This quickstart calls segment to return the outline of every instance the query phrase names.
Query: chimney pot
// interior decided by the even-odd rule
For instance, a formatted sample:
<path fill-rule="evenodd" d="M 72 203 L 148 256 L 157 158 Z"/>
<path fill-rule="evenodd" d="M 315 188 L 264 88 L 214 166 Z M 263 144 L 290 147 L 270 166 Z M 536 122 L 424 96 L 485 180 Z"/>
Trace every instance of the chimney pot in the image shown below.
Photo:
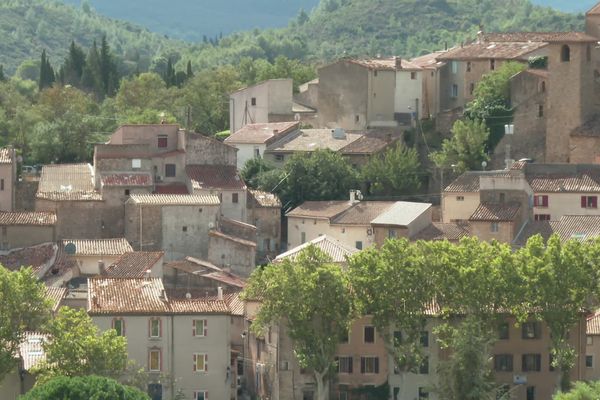
<path fill-rule="evenodd" d="M 400 57 L 394 57 L 395 63 L 395 69 L 398 70 L 402 69 L 402 58 Z"/>
<path fill-rule="evenodd" d="M 217 289 L 218 297 L 217 295 L 218 300 L 223 300 L 223 289 L 220 285 Z"/>

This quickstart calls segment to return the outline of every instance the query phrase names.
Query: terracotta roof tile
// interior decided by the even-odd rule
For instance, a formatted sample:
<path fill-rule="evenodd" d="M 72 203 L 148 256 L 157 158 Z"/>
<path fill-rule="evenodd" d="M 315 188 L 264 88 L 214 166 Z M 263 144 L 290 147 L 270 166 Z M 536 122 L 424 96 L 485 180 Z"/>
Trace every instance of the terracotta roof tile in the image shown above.
<path fill-rule="evenodd" d="M 358 250 L 350 247 L 335 239 L 327 235 L 319 236 L 319 237 L 281 254 L 275 258 L 275 262 L 281 261 L 285 259 L 295 260 L 301 252 L 313 244 L 315 246 L 326 254 L 336 263 L 345 263 L 347 258 L 348 257 L 358 252 Z"/>
<path fill-rule="evenodd" d="M 95 189 L 93 179 L 92 166 L 88 164 L 66 164 L 62 165 L 46 165 L 43 167 L 36 198 L 58 201 L 101 201 L 102 197 Z"/>
<path fill-rule="evenodd" d="M 58 243 L 63 250 L 67 244 L 72 243 L 75 245 L 75 251 L 74 255 L 84 256 L 97 255 L 122 255 L 128 252 L 133 252 L 133 249 L 125 238 L 115 238 L 111 239 L 64 239 Z"/>
<path fill-rule="evenodd" d="M 61 287 L 54 287 L 46 286 L 46 296 L 52 303 L 52 312 L 56 312 L 60 306 L 62 301 L 65 297 L 67 292 L 67 288 Z"/>
<path fill-rule="evenodd" d="M 414 58 L 410 60 L 412 63 L 417 65 L 425 69 L 436 69 L 440 67 L 445 65 L 446 63 L 439 61 L 438 57 L 446 53 L 448 50 L 440 50 L 442 51 L 437 51 Z"/>
<path fill-rule="evenodd" d="M 256 247 L 256 243 L 252 241 L 247 240 L 232 236 L 215 230 L 211 230 L 210 232 L 209 230 L 209 236 L 212 236 L 217 237 L 222 239 L 240 244 L 244 246 L 251 247 Z"/>
<path fill-rule="evenodd" d="M 526 245 L 528 239 L 533 236 L 540 234 L 545 241 L 554 233 L 554 221 L 528 221 L 524 228 L 520 232 L 518 236 L 514 239 L 514 243 L 518 246 L 522 246 Z"/>
<path fill-rule="evenodd" d="M 540 41 L 541 42 L 501 41 L 495 42 L 491 41 L 476 42 L 464 45 L 464 46 L 451 49 L 447 52 L 438 56 L 438 60 L 444 61 L 447 60 L 464 60 L 487 59 L 507 59 L 509 60 L 522 58 L 527 55 L 548 45 L 546 42 Z"/>
<path fill-rule="evenodd" d="M 166 313 L 170 310 L 161 278 L 133 279 L 111 278 L 99 278 L 88 278 L 88 312 L 93 315 L 104 314 L 153 314 Z"/>
<path fill-rule="evenodd" d="M 469 171 L 464 173 L 458 177 L 445 188 L 444 192 L 479 192 L 480 188 L 480 174 L 474 171 Z"/>
<path fill-rule="evenodd" d="M 362 137 L 363 133 L 345 132 L 343 138 L 333 138 L 332 129 L 302 129 L 284 137 L 269 145 L 265 151 L 267 153 L 283 153 L 306 152 L 312 152 L 318 149 L 328 149 L 333 151 L 337 151 L 343 148 Z"/>
<path fill-rule="evenodd" d="M 597 4 L 589 10 L 588 10 L 586 14 L 589 15 L 600 15 L 600 4 Z"/>
<path fill-rule="evenodd" d="M 46 356 L 43 347 L 44 342 L 48 341 L 48 335 L 38 332 L 27 331 L 24 335 L 23 340 L 20 344 L 19 349 L 19 355 L 23 363 L 23 368 L 26 372 L 30 370 L 46 360 Z"/>
<path fill-rule="evenodd" d="M 235 166 L 203 165 L 188 165 L 186 168 L 186 173 L 188 177 L 192 182 L 194 190 L 201 189 L 217 189 L 240 190 L 246 189 L 246 185 L 240 176 Z"/>
<path fill-rule="evenodd" d="M 583 241 L 600 237 L 600 215 L 567 215 L 561 217 L 560 221 L 552 221 L 553 232 L 558 234 L 564 242 L 565 241 L 571 239 Z"/>
<path fill-rule="evenodd" d="M 151 270 L 161 259 L 164 255 L 163 251 L 155 252 L 148 252 L 139 251 L 123 253 L 120 258 L 108 267 L 105 276 L 113 278 L 144 278 L 146 271 Z"/>
<path fill-rule="evenodd" d="M 246 284 L 244 279 L 234 274 L 223 271 L 213 271 L 200 275 L 200 276 L 231 286 L 240 288 L 244 288 Z"/>
<path fill-rule="evenodd" d="M 378 153 L 385 149 L 397 140 L 399 138 L 392 138 L 388 139 L 387 137 L 382 135 L 367 134 L 347 145 L 339 150 L 343 155 L 362 154 L 369 155 Z"/>
<path fill-rule="evenodd" d="M 350 225 L 370 225 L 371 221 L 390 209 L 394 206 L 395 202 L 389 201 L 362 201 L 355 204 L 351 207 L 331 220 L 331 224 Z"/>
<path fill-rule="evenodd" d="M 220 205 L 220 201 L 217 195 L 180 195 L 146 194 L 131 194 L 129 201 L 137 204 L 150 205 L 207 205 L 205 206 L 214 205 Z"/>
<path fill-rule="evenodd" d="M 261 207 L 266 207 L 281 208 L 281 202 L 279 198 L 274 194 L 262 191 L 256 190 L 248 190 L 248 192 Z"/>
<path fill-rule="evenodd" d="M 114 174 L 102 174 L 101 180 L 102 186 L 152 186 L 153 182 L 151 174 L 147 173 L 137 173 L 133 174 L 127 173 L 116 173 Z"/>
<path fill-rule="evenodd" d="M 434 222 L 416 234 L 411 240 L 420 240 L 431 241 L 446 240 L 454 242 L 458 241 L 464 237 L 468 237 L 470 233 L 467 225 L 451 223 L 440 223 Z"/>
<path fill-rule="evenodd" d="M 585 42 L 596 43 L 598 39 L 586 34 L 585 32 L 569 31 L 564 32 L 518 32 L 496 33 L 485 33 L 485 40 L 489 42 L 545 42 L 550 43 L 559 42 Z"/>
<path fill-rule="evenodd" d="M 224 294 L 224 299 L 226 303 L 227 303 L 232 315 L 243 316 L 245 311 L 244 302 L 240 297 L 240 292 L 236 292 L 232 293 Z"/>
<path fill-rule="evenodd" d="M 18 225 L 51 226 L 55 225 L 57 221 L 57 217 L 55 213 L 51 212 L 0 212 L 0 225 Z"/>
<path fill-rule="evenodd" d="M 171 299 L 169 303 L 172 313 L 179 314 L 230 314 L 229 306 L 225 300 L 221 300 L 200 298 L 193 299 Z"/>
<path fill-rule="evenodd" d="M 514 221 L 520 209 L 520 205 L 518 203 L 496 204 L 481 203 L 469 219 L 471 221 L 496 221 L 501 222 Z"/>
<path fill-rule="evenodd" d="M 352 207 L 354 205 L 346 200 L 342 201 L 306 201 L 286 214 L 287 217 L 298 217 L 315 218 L 328 219 L 333 218 Z"/>
<path fill-rule="evenodd" d="M 361 59 L 347 59 L 343 61 L 345 61 L 366 67 L 366 68 L 380 70 L 390 70 L 394 71 L 399 70 L 418 71 L 422 69 L 420 66 L 406 59 L 402 59 L 398 60 L 401 62 L 400 68 L 397 68 L 397 64 L 398 58 L 394 57 L 389 58 L 383 58 Z"/>
<path fill-rule="evenodd" d="M 51 263 L 57 253 L 57 246 L 53 243 L 47 243 L 36 246 L 10 251 L 6 254 L 0 255 L 0 264 L 12 271 L 17 270 L 24 266 L 31 266 L 35 274 L 41 278 L 46 271 L 45 268 L 50 267 L 49 263 Z"/>
<path fill-rule="evenodd" d="M 186 257 L 181 260 L 171 261 L 166 263 L 164 267 L 177 269 L 189 273 L 203 273 L 207 271 L 220 271 L 222 269 L 207 261 L 198 259 L 193 257 Z"/>
<path fill-rule="evenodd" d="M 263 144 L 275 140 L 280 137 L 299 128 L 299 122 L 274 122 L 270 123 L 264 123 L 250 124 L 246 125 L 236 132 L 234 133 L 224 140 L 225 143 L 248 144 Z"/>
<path fill-rule="evenodd" d="M 526 173 L 527 180 L 533 191 L 537 193 L 567 192 L 578 193 L 596 193 L 600 192 L 600 171 L 591 171 L 589 172 L 582 172 L 559 174 L 534 174 Z"/>
<path fill-rule="evenodd" d="M 586 334 L 589 335 L 593 335 L 595 336 L 600 335 L 600 312 L 597 310 L 594 314 L 588 317 L 586 323 Z"/>
<path fill-rule="evenodd" d="M 14 151 L 12 148 L 0 148 L 0 164 L 8 164 L 12 163 L 12 155 Z"/>
<path fill-rule="evenodd" d="M 528 69 L 522 72 L 527 73 L 533 75 L 534 75 L 540 78 L 547 79 L 551 76 L 550 75 L 549 71 L 540 69 Z"/>

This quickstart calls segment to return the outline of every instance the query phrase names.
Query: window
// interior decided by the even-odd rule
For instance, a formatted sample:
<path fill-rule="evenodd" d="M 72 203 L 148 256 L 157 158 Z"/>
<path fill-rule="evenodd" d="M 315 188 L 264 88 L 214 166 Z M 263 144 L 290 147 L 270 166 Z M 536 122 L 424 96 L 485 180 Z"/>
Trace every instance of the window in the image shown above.
<path fill-rule="evenodd" d="M 535 221 L 550 221 L 551 219 L 551 215 L 547 214 L 536 214 L 534 217 Z"/>
<path fill-rule="evenodd" d="M 546 92 L 546 83 L 547 82 L 543 81 L 541 83 L 541 91 L 542 93 Z"/>
<path fill-rule="evenodd" d="M 379 372 L 379 358 L 377 357 L 361 357 L 361 373 L 364 374 L 378 374 Z"/>
<path fill-rule="evenodd" d="M 206 391 L 194 391 L 193 398 L 193 400 L 208 400 L 208 392 Z"/>
<path fill-rule="evenodd" d="M 469 60 L 466 64 L 466 72 L 471 72 L 472 63 Z"/>
<path fill-rule="evenodd" d="M 161 319 L 159 318 L 151 318 L 149 321 L 149 337 L 152 338 L 158 338 L 162 336 L 162 326 Z"/>
<path fill-rule="evenodd" d="M 593 345 L 593 336 L 589 335 L 586 338 L 586 344 L 589 345 Z"/>
<path fill-rule="evenodd" d="M 349 343 L 349 332 L 347 331 L 345 331 L 340 338 L 340 343 Z"/>
<path fill-rule="evenodd" d="M 206 337 L 208 332 L 207 327 L 207 320 L 205 319 L 202 319 L 198 320 L 193 320 L 193 330 L 192 335 L 195 337 Z"/>
<path fill-rule="evenodd" d="M 509 354 L 500 354 L 494 356 L 494 368 L 496 371 L 503 372 L 512 372 L 513 370 L 513 355 Z"/>
<path fill-rule="evenodd" d="M 522 371 L 525 372 L 534 371 L 538 371 L 538 373 L 541 369 L 541 355 L 539 354 L 523 354 L 522 357 Z"/>
<path fill-rule="evenodd" d="M 526 322 L 522 324 L 522 338 L 525 339 L 539 339 L 541 336 L 541 326 L 539 322 Z"/>
<path fill-rule="evenodd" d="M 361 120 L 360 119 L 359 115 L 355 115 L 355 123 L 357 123 Z"/>
<path fill-rule="evenodd" d="M 364 326 L 364 343 L 375 343 L 375 327 L 373 326 Z"/>
<path fill-rule="evenodd" d="M 496 61 L 495 59 L 491 59 L 490 62 L 490 70 L 495 70 L 496 66 Z"/>
<path fill-rule="evenodd" d="M 394 345 L 397 346 L 401 345 L 402 343 L 402 332 L 400 331 L 394 331 L 393 335 L 394 341 Z"/>
<path fill-rule="evenodd" d="M 534 206 L 537 207 L 548 207 L 549 202 L 548 200 L 548 196 L 546 195 L 537 195 L 535 196 L 534 197 Z"/>
<path fill-rule="evenodd" d="M 411 80 L 415 80 L 417 79 L 417 75 L 416 72 L 411 72 Z"/>
<path fill-rule="evenodd" d="M 550 352 L 549 357 L 549 371 L 551 372 L 555 371 L 554 362 L 554 357 Z"/>
<path fill-rule="evenodd" d="M 528 386 L 526 390 L 526 400 L 535 400 L 535 387 L 533 386 Z"/>
<path fill-rule="evenodd" d="M 502 340 L 506 340 L 509 339 L 509 324 L 508 322 L 504 322 L 499 325 L 498 339 Z"/>
<path fill-rule="evenodd" d="M 499 201 L 500 203 L 504 203 L 505 201 L 506 196 L 505 193 L 499 193 Z"/>
<path fill-rule="evenodd" d="M 187 226 L 183 226 L 182 229 L 183 232 L 187 232 Z"/>
<path fill-rule="evenodd" d="M 276 154 L 275 156 L 275 160 L 278 161 L 283 161 L 284 159 L 284 155 L 280 154 Z"/>
<path fill-rule="evenodd" d="M 388 238 L 392 238 L 390 239 L 396 238 L 398 237 L 397 232 L 395 229 L 389 229 L 388 232 Z"/>
<path fill-rule="evenodd" d="M 130 196 L 130 189 L 125 189 L 124 194 L 126 196 Z"/>
<path fill-rule="evenodd" d="M 174 164 L 165 164 L 165 176 L 168 177 L 175 177 L 176 175 L 176 165 Z"/>
<path fill-rule="evenodd" d="M 204 372 L 208 371 L 207 354 L 194 353 L 193 356 L 193 371 L 196 372 Z"/>
<path fill-rule="evenodd" d="M 453 74 L 456 74 L 458 71 L 458 62 L 456 61 L 452 61 L 451 64 L 451 70 Z"/>
<path fill-rule="evenodd" d="M 458 97 L 458 86 L 457 84 L 453 84 L 451 88 L 451 97 L 454 98 Z"/>
<path fill-rule="evenodd" d="M 587 368 L 593 368 L 593 355 L 586 355 L 585 362 Z"/>
<path fill-rule="evenodd" d="M 429 397 L 429 393 L 425 388 L 421 387 L 419 387 L 418 390 L 418 399 L 428 399 Z"/>
<path fill-rule="evenodd" d="M 239 200 L 239 194 L 237 193 L 233 193 L 232 196 L 232 203 L 237 204 Z"/>
<path fill-rule="evenodd" d="M 378 70 L 374 70 L 374 77 L 377 77 L 378 75 Z"/>
<path fill-rule="evenodd" d="M 539 104 L 538 107 L 538 118 L 543 118 L 544 116 L 544 106 L 543 104 Z"/>
<path fill-rule="evenodd" d="M 338 364 L 338 373 L 346 373 L 350 374 L 353 373 L 353 358 L 350 356 L 343 356 L 339 357 L 335 357 Z"/>
<path fill-rule="evenodd" d="M 494 233 L 499 231 L 499 223 L 497 222 L 492 222 L 490 226 L 490 231 Z"/>
<path fill-rule="evenodd" d="M 132 169 L 140 169 L 141 167 L 141 159 L 132 159 Z"/>
<path fill-rule="evenodd" d="M 256 158 L 260 158 L 260 149 L 258 148 L 254 148 L 254 157 Z"/>
<path fill-rule="evenodd" d="M 429 332 L 427 331 L 422 331 L 420 334 L 420 344 L 424 347 L 429 347 Z"/>
<path fill-rule="evenodd" d="M 355 246 L 358 250 L 362 250 L 363 246 L 363 245 L 362 241 L 356 241 Z"/>
<path fill-rule="evenodd" d="M 158 138 L 157 144 L 158 148 L 164 148 L 168 147 L 168 136 L 166 135 L 159 135 Z"/>
<path fill-rule="evenodd" d="M 423 360 L 419 368 L 419 373 L 422 374 L 429 374 L 429 358 L 427 355 Z"/>
<path fill-rule="evenodd" d="M 474 93 L 475 87 L 475 83 L 473 83 L 471 82 L 469 86 L 469 91 L 470 95 L 473 95 Z"/>
<path fill-rule="evenodd" d="M 301 244 L 304 244 L 306 241 L 306 234 L 305 232 L 301 232 Z"/>
<path fill-rule="evenodd" d="M 148 355 L 148 370 L 151 371 L 161 371 L 161 350 L 159 349 L 150 349 Z"/>
<path fill-rule="evenodd" d="M 582 196 L 581 199 L 581 207 L 584 208 L 597 208 L 597 197 L 595 196 Z"/>
<path fill-rule="evenodd" d="M 349 400 L 349 394 L 347 385 L 339 385 L 338 394 L 338 400 Z"/>
<path fill-rule="evenodd" d="M 464 196 L 456 196 L 456 201 L 464 201 Z"/>
<path fill-rule="evenodd" d="M 252 106 L 256 106 L 257 104 L 257 99 L 254 97 L 252 97 L 251 100 L 251 104 Z"/>
<path fill-rule="evenodd" d="M 125 336 L 125 322 L 124 320 L 119 318 L 115 318 L 112 322 L 112 327 L 116 332 L 118 336 Z"/>
<path fill-rule="evenodd" d="M 0 191 L 4 191 L 4 181 L 5 183 L 4 179 L 0 179 Z"/>
<path fill-rule="evenodd" d="M 570 47 L 567 45 L 563 45 L 561 51 L 561 61 L 564 62 L 570 62 Z"/>
<path fill-rule="evenodd" d="M 314 400 L 314 391 L 310 391 L 307 390 L 303 391 L 302 400 Z"/>

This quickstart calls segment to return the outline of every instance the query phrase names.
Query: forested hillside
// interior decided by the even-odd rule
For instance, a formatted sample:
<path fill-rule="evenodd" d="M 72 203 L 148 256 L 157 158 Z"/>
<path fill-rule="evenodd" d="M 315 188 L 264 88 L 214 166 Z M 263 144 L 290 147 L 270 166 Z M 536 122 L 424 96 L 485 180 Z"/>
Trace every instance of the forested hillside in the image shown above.
<path fill-rule="evenodd" d="M 533 0 L 533 3 L 536 4 L 555 8 L 559 10 L 570 12 L 585 12 L 598 2 L 597 0 Z"/>

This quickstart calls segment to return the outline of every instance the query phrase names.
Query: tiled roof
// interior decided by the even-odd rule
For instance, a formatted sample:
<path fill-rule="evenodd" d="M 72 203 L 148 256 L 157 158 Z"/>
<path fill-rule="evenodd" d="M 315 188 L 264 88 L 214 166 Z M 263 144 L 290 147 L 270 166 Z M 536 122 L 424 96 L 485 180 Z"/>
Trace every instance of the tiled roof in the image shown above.
<path fill-rule="evenodd" d="M 0 255 L 0 264 L 12 271 L 17 270 L 24 266 L 31 266 L 35 274 L 41 277 L 45 272 L 45 267 L 48 267 L 57 253 L 57 246 L 52 243 L 47 243 L 41 245 L 25 248 L 13 250 L 4 255 Z"/>
<path fill-rule="evenodd" d="M 0 212 L 0 225 L 24 225 L 47 226 L 52 226 L 56 224 L 57 220 L 56 214 L 52 212 Z"/>
<path fill-rule="evenodd" d="M 287 217 L 299 217 L 314 218 L 329 219 L 334 217 L 347 210 L 354 205 L 346 199 L 341 201 L 306 201 L 286 214 Z"/>
<path fill-rule="evenodd" d="M 82 256 L 101 255 L 121 255 L 129 252 L 133 252 L 133 249 L 125 238 L 115 238 L 111 239 L 64 239 L 58 244 L 62 249 L 70 243 L 75 244 L 75 251 L 74 255 Z"/>
<path fill-rule="evenodd" d="M 148 252 L 138 251 L 124 253 L 120 258 L 107 268 L 106 273 L 106 277 L 117 278 L 143 278 L 146 272 L 156 265 L 164 255 L 163 251 L 155 252 Z"/>
<path fill-rule="evenodd" d="M 519 233 L 517 237 L 514 239 L 514 243 L 519 246 L 524 246 L 529 238 L 536 235 L 541 235 L 545 242 L 554 233 L 554 229 L 553 225 L 557 222 L 555 221 L 528 221 L 524 227 Z"/>
<path fill-rule="evenodd" d="M 367 134 L 347 145 L 339 151 L 344 155 L 361 154 L 369 155 L 378 153 L 393 143 L 398 138 L 390 139 L 383 135 Z"/>
<path fill-rule="evenodd" d="M 186 168 L 186 173 L 189 179 L 192 181 L 193 189 L 218 189 L 239 190 L 243 190 L 247 187 L 239 175 L 235 166 L 203 165 L 188 165 Z"/>
<path fill-rule="evenodd" d="M 169 303 L 172 313 L 179 314 L 231 314 L 227 303 L 223 300 L 197 298 L 195 299 L 171 299 Z"/>
<path fill-rule="evenodd" d="M 416 219 L 432 207 L 432 204 L 428 203 L 421 203 L 400 201 L 393 203 L 395 204 L 370 222 L 374 225 L 387 225 L 408 226 Z"/>
<path fill-rule="evenodd" d="M 52 287 L 46 286 L 46 296 L 52 303 L 52 311 L 55 312 L 58 310 L 62 301 L 65 297 L 67 292 L 67 288 L 61 287 Z"/>
<path fill-rule="evenodd" d="M 256 201 L 261 207 L 266 207 L 281 208 L 281 202 L 279 198 L 274 194 L 262 191 L 256 190 L 249 190 L 249 193 Z"/>
<path fill-rule="evenodd" d="M 151 314 L 166 313 L 170 310 L 161 278 L 133 279 L 111 278 L 90 278 L 88 281 L 88 312 L 93 315 L 104 314 Z"/>
<path fill-rule="evenodd" d="M 223 233 L 215 230 L 211 230 L 210 232 L 209 230 L 209 236 L 213 236 L 216 237 L 233 242 L 234 242 L 247 247 L 256 247 L 256 243 L 248 240 L 243 239 L 229 235 Z"/>
<path fill-rule="evenodd" d="M 453 223 L 440 223 L 434 222 L 416 234 L 412 239 L 415 240 L 438 241 L 439 240 L 458 241 L 461 239 L 470 235 L 470 233 L 467 226 Z"/>
<path fill-rule="evenodd" d="M 514 221 L 520 209 L 520 205 L 517 203 L 495 204 L 481 203 L 469 219 L 471 221 L 496 221 L 501 222 Z"/>
<path fill-rule="evenodd" d="M 561 174 L 534 174 L 526 173 L 527 180 L 533 191 L 537 193 L 567 192 L 580 193 L 596 193 L 600 192 L 600 172 L 595 171 L 589 172 L 580 172 Z"/>
<path fill-rule="evenodd" d="M 101 194 L 95 191 L 92 173 L 92 166 L 88 164 L 66 164 L 62 165 L 46 165 L 43 167 L 36 198 L 58 201 L 98 201 L 102 200 Z"/>
<path fill-rule="evenodd" d="M 48 340 L 48 335 L 38 332 L 27 331 L 24 335 L 23 339 L 19 346 L 19 355 L 23 363 L 23 370 L 28 371 L 35 367 L 46 359 L 46 356 L 42 344 Z"/>
<path fill-rule="evenodd" d="M 600 4 L 597 4 L 588 11 L 587 12 L 586 14 L 589 15 L 600 15 Z"/>
<path fill-rule="evenodd" d="M 315 246 L 326 254 L 336 263 L 345 263 L 347 258 L 357 252 L 357 249 L 349 247 L 336 239 L 327 235 L 323 235 L 310 241 L 279 255 L 275 259 L 276 262 L 285 259 L 295 260 L 301 252 L 313 244 Z"/>
<path fill-rule="evenodd" d="M 585 32 L 568 31 L 566 32 L 519 32 L 497 33 L 485 33 L 485 40 L 489 42 L 545 42 L 549 43 L 558 42 L 585 42 L 596 43 L 598 39 L 586 34 Z"/>
<path fill-rule="evenodd" d="M 459 176 L 444 189 L 445 192 L 479 192 L 480 188 L 480 173 L 473 171 L 468 171 Z"/>
<path fill-rule="evenodd" d="M 595 137 L 600 137 L 600 117 L 597 116 L 585 123 L 571 132 L 571 136 Z"/>
<path fill-rule="evenodd" d="M 320 149 L 329 149 L 333 151 L 338 151 L 359 139 L 363 134 L 346 131 L 343 138 L 338 139 L 333 137 L 332 129 L 303 129 L 295 132 L 280 139 L 267 147 L 266 153 L 273 153 L 311 152 Z"/>
<path fill-rule="evenodd" d="M 539 69 L 530 69 L 532 68 L 525 70 L 524 69 L 523 73 L 526 73 L 537 76 L 537 77 L 545 79 L 548 79 L 550 75 L 549 72 L 550 71 Z"/>
<path fill-rule="evenodd" d="M 233 293 L 229 293 L 224 295 L 224 300 L 228 305 L 232 315 L 240 316 L 244 316 L 244 303 L 240 296 L 240 292 L 235 292 Z"/>
<path fill-rule="evenodd" d="M 174 195 L 152 194 L 132 194 L 129 201 L 131 201 L 137 204 L 150 205 L 219 205 L 220 203 L 218 196 L 214 195 Z"/>
<path fill-rule="evenodd" d="M 13 149 L 11 148 L 0 148 L 0 164 L 10 164 L 12 161 L 12 157 Z"/>
<path fill-rule="evenodd" d="M 189 193 L 187 186 L 185 184 L 175 183 L 173 184 L 156 185 L 155 188 L 154 194 L 175 195 L 188 195 Z"/>
<path fill-rule="evenodd" d="M 245 287 L 245 280 L 238 276 L 234 274 L 223 271 L 213 271 L 201 275 L 202 277 L 222 283 L 227 285 L 236 287 L 241 288 Z"/>
<path fill-rule="evenodd" d="M 422 68 L 427 69 L 436 69 L 440 67 L 445 65 L 446 63 L 438 61 L 438 57 L 446 53 L 448 50 L 444 50 L 440 51 L 437 51 L 414 58 L 410 60 L 412 63 L 417 65 Z"/>
<path fill-rule="evenodd" d="M 350 208 L 331 220 L 331 224 L 358 225 L 370 225 L 371 221 L 390 209 L 396 203 L 389 201 L 362 201 L 355 204 Z"/>
<path fill-rule="evenodd" d="M 484 41 L 471 43 L 463 46 L 454 48 L 445 53 L 438 56 L 438 60 L 459 60 L 482 59 L 517 59 L 525 56 L 532 52 L 547 46 L 547 43 L 542 41 L 527 42 L 517 41 L 496 41 Z"/>
<path fill-rule="evenodd" d="M 593 335 L 595 336 L 600 335 L 600 312 L 597 310 L 594 314 L 588 317 L 586 323 L 586 334 L 589 335 Z"/>
<path fill-rule="evenodd" d="M 282 122 L 262 123 L 250 124 L 246 125 L 234 133 L 224 140 L 225 143 L 248 144 L 263 144 L 275 138 L 279 137 L 296 129 L 299 127 L 299 122 Z"/>
<path fill-rule="evenodd" d="M 579 240 L 581 241 L 600 237 L 600 215 L 567 215 L 561 217 L 560 221 L 552 221 L 553 232 L 559 234 L 559 235 L 563 241 L 571 239 Z"/>
<path fill-rule="evenodd" d="M 400 59 L 401 67 L 397 69 L 397 62 L 398 60 L 395 56 L 390 58 L 384 58 L 362 59 L 349 59 L 345 60 L 345 61 L 366 67 L 366 68 L 380 70 L 393 70 L 391 71 L 402 70 L 417 71 L 422 70 L 420 66 L 412 62 L 405 59 Z"/>
<path fill-rule="evenodd" d="M 186 257 L 182 260 L 178 260 L 165 263 L 165 267 L 177 269 L 189 273 L 198 273 L 205 272 L 209 270 L 218 272 L 222 270 L 221 269 L 208 261 L 197 259 L 193 257 Z"/>
<path fill-rule="evenodd" d="M 152 186 L 153 182 L 151 174 L 147 173 L 137 173 L 133 174 L 127 173 L 116 173 L 114 174 L 102 174 L 101 180 L 102 186 Z"/>

